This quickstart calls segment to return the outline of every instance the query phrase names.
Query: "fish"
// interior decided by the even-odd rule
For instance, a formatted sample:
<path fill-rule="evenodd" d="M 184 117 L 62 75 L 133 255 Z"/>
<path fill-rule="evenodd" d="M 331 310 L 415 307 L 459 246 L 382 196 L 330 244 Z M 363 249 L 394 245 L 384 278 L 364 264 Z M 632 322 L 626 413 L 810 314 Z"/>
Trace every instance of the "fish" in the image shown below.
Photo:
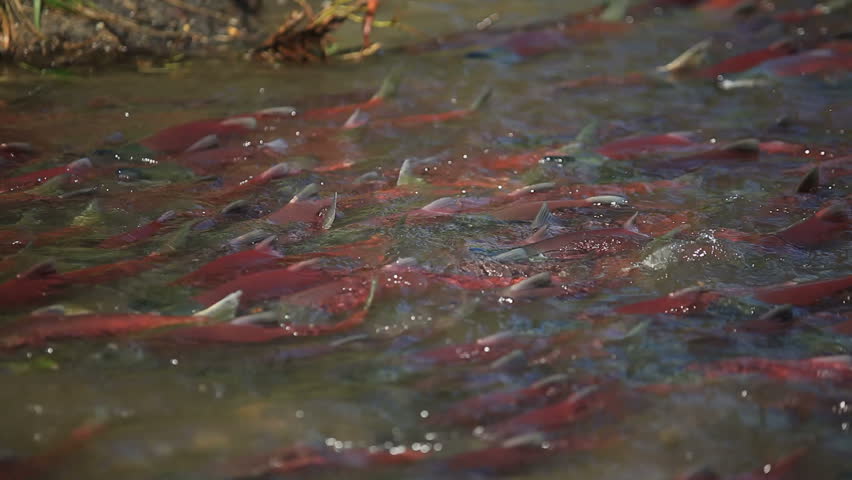
<path fill-rule="evenodd" d="M 139 144 L 155 152 L 172 153 L 181 153 L 198 149 L 205 144 L 209 145 L 214 138 L 219 139 L 231 137 L 248 133 L 257 129 L 258 120 L 270 117 L 279 118 L 286 118 L 294 115 L 296 110 L 291 107 L 274 107 L 252 113 L 224 118 L 209 119 L 199 120 L 166 128 L 140 140 Z"/>
<path fill-rule="evenodd" d="M 274 453 L 240 460 L 232 463 L 228 468 L 229 478 L 246 480 L 263 477 L 288 475 L 326 470 L 369 469 L 386 466 L 401 466 L 419 462 L 431 456 L 429 453 L 407 449 L 399 451 L 376 447 L 372 448 L 355 448 L 340 450 L 327 449 L 304 446 L 296 446 L 286 448 Z"/>
<path fill-rule="evenodd" d="M 306 110 L 301 116 L 308 120 L 319 120 L 336 118 L 341 115 L 346 114 L 350 114 L 356 111 L 365 111 L 373 109 L 382 105 L 395 96 L 399 88 L 402 70 L 399 68 L 394 68 L 384 79 L 378 91 L 366 101 L 335 106 L 331 107 Z"/>
<path fill-rule="evenodd" d="M 776 247 L 791 246 L 804 249 L 816 249 L 832 244 L 850 229 L 850 220 L 845 206 L 838 204 L 833 204 L 823 208 L 810 217 L 776 232 L 768 234 L 750 234 L 727 229 L 718 229 L 713 234 L 718 238 L 734 241 L 743 241 L 770 248 Z"/>
<path fill-rule="evenodd" d="M 500 208 L 487 212 L 491 216 L 500 220 L 521 221 L 533 221 L 541 209 L 545 206 L 551 210 L 559 210 L 569 208 L 577 208 L 601 206 L 610 206 L 623 205 L 627 203 L 627 199 L 614 195 L 602 195 L 579 199 L 550 200 L 544 201 L 525 201 L 515 202 Z"/>
<path fill-rule="evenodd" d="M 322 336 L 346 332 L 363 324 L 367 316 L 367 308 L 350 314 L 344 319 L 334 324 L 324 325 L 307 324 L 303 325 L 283 322 L 275 326 L 266 326 L 239 323 L 239 318 L 230 323 L 220 323 L 177 329 L 154 337 L 154 341 L 161 342 L 187 344 L 232 344 L 236 345 L 268 343 L 285 339 Z"/>
<path fill-rule="evenodd" d="M 485 428 L 483 434 L 484 438 L 505 439 L 533 432 L 545 432 L 558 430 L 601 411 L 614 407 L 621 397 L 612 386 L 589 385 L 575 391 L 563 400 L 507 419 Z"/>
<path fill-rule="evenodd" d="M 564 233 L 523 246 L 524 250 L 528 252 L 546 254 L 552 252 L 568 253 L 572 252 L 579 253 L 612 253 L 638 247 L 650 240 L 650 236 L 638 232 L 633 222 L 637 215 L 634 215 L 624 223 L 623 227 L 580 231 Z"/>
<path fill-rule="evenodd" d="M 729 328 L 733 332 L 741 331 L 742 332 L 768 334 L 774 334 L 785 333 L 798 324 L 792 310 L 791 305 L 781 305 L 769 310 L 757 318 L 741 323 Z"/>
<path fill-rule="evenodd" d="M 785 360 L 755 357 L 740 357 L 724 360 L 708 365 L 697 365 L 690 367 L 694 370 L 702 370 L 707 377 L 714 378 L 731 375 L 759 375 L 781 381 L 832 383 L 839 385 L 848 384 L 852 379 L 852 357 L 842 355 L 834 357 L 819 357 L 791 360 Z"/>
<path fill-rule="evenodd" d="M 198 269 L 177 279 L 174 283 L 191 286 L 204 287 L 220 282 L 235 275 L 241 275 L 280 264 L 283 260 L 283 255 L 273 248 L 272 243 L 275 239 L 274 235 L 264 240 L 251 249 L 241 251 L 218 258 L 204 265 Z"/>
<path fill-rule="evenodd" d="M 663 297 L 620 306 L 615 309 L 616 313 L 633 315 L 666 314 L 683 315 L 703 312 L 712 303 L 722 297 L 722 293 L 700 287 L 689 287 L 671 293 Z"/>
<path fill-rule="evenodd" d="M 852 275 L 848 276 L 811 282 L 799 283 L 794 282 L 778 285 L 762 287 L 753 290 L 752 295 L 757 299 L 766 303 L 783 305 L 788 304 L 796 306 L 809 306 L 815 304 L 828 297 L 852 288 Z"/>
<path fill-rule="evenodd" d="M 191 316 L 168 316 L 150 313 L 146 314 L 84 314 L 67 316 L 60 314 L 46 314 L 23 319 L 0 330 L 0 349 L 12 349 L 28 346 L 36 346 L 52 341 L 71 339 L 117 337 L 159 328 L 208 323 L 214 321 L 226 321 L 233 318 L 238 306 L 241 292 L 237 291 L 226 296 L 208 308 Z"/>
<path fill-rule="evenodd" d="M 540 407 L 557 401 L 570 393 L 574 383 L 566 375 L 557 374 L 540 380 L 527 387 L 515 390 L 485 394 L 466 399 L 451 406 L 442 412 L 429 417 L 429 423 L 439 425 L 480 425 L 513 415 L 522 410 Z"/>
<path fill-rule="evenodd" d="M 116 280 L 128 278 L 132 277 L 153 268 L 159 263 L 167 260 L 168 256 L 161 252 L 157 251 L 140 258 L 124 260 L 117 262 L 101 265 L 97 265 L 69 271 L 62 272 L 60 275 L 68 284 L 76 285 L 91 284 L 101 284 Z"/>
<path fill-rule="evenodd" d="M 410 128 L 430 124 L 442 123 L 447 121 L 465 118 L 472 115 L 481 109 L 490 97 L 492 92 L 489 87 L 483 90 L 467 108 L 451 110 L 438 113 L 422 114 L 373 120 L 369 122 L 369 126 L 378 127 L 389 126 L 403 128 Z M 348 122 L 344 128 L 347 129 L 357 128 L 362 126 L 367 122 L 357 121 L 353 121 L 352 123 Z"/>
<path fill-rule="evenodd" d="M 284 295 L 307 289 L 334 279 L 332 275 L 321 270 L 310 269 L 294 270 L 287 268 L 281 268 L 242 275 L 193 297 L 197 302 L 203 305 L 210 305 L 224 295 L 237 290 L 242 291 L 244 304 L 251 305 L 264 300 L 279 298 Z"/>
<path fill-rule="evenodd" d="M 80 175 L 93 168 L 92 161 L 88 158 L 81 158 L 63 166 L 55 167 L 37 171 L 10 178 L 0 181 L 0 194 L 30 189 L 51 179 L 64 175 L 68 175 L 73 176 Z"/>
<path fill-rule="evenodd" d="M 106 429 L 108 422 L 100 420 L 93 420 L 82 424 L 72 430 L 67 437 L 58 442 L 53 444 L 45 451 L 23 459 L 0 459 L 0 480 L 33 480 L 41 478 L 59 467 L 69 456 L 82 448 L 92 439 Z"/>
<path fill-rule="evenodd" d="M 4 282 L 0 283 L 0 305 L 9 308 L 18 308 L 40 302 L 57 293 L 59 289 L 67 285 L 67 280 L 58 274 L 55 264 L 51 261 L 46 261 L 35 265 L 27 270 Z"/>
<path fill-rule="evenodd" d="M 567 437 L 548 438 L 540 434 L 533 433 L 510 438 L 495 446 L 457 454 L 446 460 L 446 467 L 451 471 L 471 472 L 483 475 L 505 475 L 520 472 L 533 467 L 541 465 L 549 457 L 561 455 L 571 452 L 594 450 L 611 446 L 621 441 L 622 437 L 618 435 L 612 435 L 592 433 Z"/>
<path fill-rule="evenodd" d="M 325 218 L 321 215 L 330 208 L 332 204 L 332 199 L 326 198 L 325 199 L 315 200 L 292 201 L 287 204 L 266 217 L 266 222 L 277 225 L 286 225 L 295 222 L 314 223 L 318 224 Z"/>
<path fill-rule="evenodd" d="M 615 160 L 623 160 L 632 159 L 644 155 L 652 153 L 657 153 L 681 149 L 695 146 L 696 142 L 691 139 L 691 135 L 686 132 L 672 132 L 670 133 L 659 134 L 644 136 L 637 136 L 616 140 L 605 144 L 596 149 L 596 152 L 609 158 Z"/>
<path fill-rule="evenodd" d="M 126 247 L 148 239 L 156 235 L 167 227 L 168 223 L 176 217 L 176 212 L 169 210 L 153 221 L 128 232 L 122 233 L 106 239 L 99 244 L 98 247 L 109 249 Z"/>

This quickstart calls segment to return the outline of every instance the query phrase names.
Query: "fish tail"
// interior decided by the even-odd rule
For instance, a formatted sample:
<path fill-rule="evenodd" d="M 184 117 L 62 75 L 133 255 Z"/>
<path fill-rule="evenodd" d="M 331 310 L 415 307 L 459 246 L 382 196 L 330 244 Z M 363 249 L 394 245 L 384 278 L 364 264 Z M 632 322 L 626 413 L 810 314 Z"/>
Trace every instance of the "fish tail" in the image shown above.
<path fill-rule="evenodd" d="M 384 100 L 396 96 L 401 82 L 402 74 L 402 67 L 398 65 L 392 69 L 384 79 L 380 87 L 371 99 L 377 100 L 380 99 Z"/>
<path fill-rule="evenodd" d="M 473 101 L 467 111 L 474 112 L 480 110 L 483 105 L 489 100 L 493 91 L 491 87 L 486 87 Z"/>

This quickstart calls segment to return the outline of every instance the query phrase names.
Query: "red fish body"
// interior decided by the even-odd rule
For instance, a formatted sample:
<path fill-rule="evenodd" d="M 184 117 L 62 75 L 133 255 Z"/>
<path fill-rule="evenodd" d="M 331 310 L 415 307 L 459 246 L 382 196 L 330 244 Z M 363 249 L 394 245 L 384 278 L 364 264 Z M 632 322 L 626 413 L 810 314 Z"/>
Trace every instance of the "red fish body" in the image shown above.
<path fill-rule="evenodd" d="M 184 328 L 167 332 L 157 337 L 156 340 L 178 343 L 211 344 L 252 344 L 267 343 L 287 338 L 313 337 L 341 333 L 361 325 L 366 317 L 366 311 L 359 311 L 337 323 L 329 325 L 299 325 L 287 323 L 279 326 L 271 327 L 248 324 L 244 325 L 231 323 L 215 324 Z"/>
<path fill-rule="evenodd" d="M 132 277 L 152 268 L 159 262 L 166 260 L 166 256 L 159 253 L 152 253 L 142 258 L 125 260 L 104 265 L 98 265 L 62 273 L 61 277 L 66 280 L 69 284 L 101 284 L 112 281 Z"/>
<path fill-rule="evenodd" d="M 184 152 L 205 137 L 212 135 L 223 137 L 245 134 L 257 128 L 253 117 L 237 117 L 201 120 L 180 125 L 169 127 L 141 140 L 139 143 L 152 150 L 167 153 L 179 153 Z"/>
<path fill-rule="evenodd" d="M 756 69 L 781 77 L 800 76 L 852 71 L 852 53 L 826 49 L 810 50 L 803 53 L 770 60 L 759 65 Z"/>
<path fill-rule="evenodd" d="M 769 60 L 790 55 L 796 52 L 795 47 L 789 42 L 779 42 L 763 49 L 747 52 L 727 59 L 719 63 L 701 70 L 696 75 L 707 78 L 715 78 L 720 75 L 744 72 L 761 64 Z"/>
<path fill-rule="evenodd" d="M 0 184 L 0 193 L 5 193 L 32 188 L 46 181 L 58 176 L 67 174 L 74 175 L 79 175 L 92 168 L 92 162 L 87 158 L 83 158 L 63 166 L 55 167 L 21 175 L 4 180 Z"/>
<path fill-rule="evenodd" d="M 186 325 L 208 322 L 208 318 L 200 316 L 164 316 L 153 314 L 87 314 L 73 316 L 55 315 L 41 316 L 25 319 L 16 324 L 10 325 L 0 333 L 0 348 L 6 349 L 43 344 L 48 341 L 78 338 L 114 337 L 167 326 Z"/>
<path fill-rule="evenodd" d="M 558 252 L 567 253 L 613 253 L 635 248 L 647 242 L 651 238 L 643 234 L 622 228 L 603 229 L 564 233 L 541 241 L 530 244 L 524 247 L 539 253 Z"/>
<path fill-rule="evenodd" d="M 703 368 L 711 378 L 727 375 L 757 374 L 783 381 L 811 381 L 844 384 L 848 384 L 852 379 L 852 368 L 848 361 L 833 360 L 829 357 L 825 359 L 821 358 L 796 360 L 781 360 L 752 357 L 741 357 L 719 362 Z"/>
<path fill-rule="evenodd" d="M 805 283 L 763 287 L 755 290 L 753 294 L 755 298 L 767 303 L 783 305 L 790 304 L 798 306 L 808 306 L 816 303 L 825 298 L 848 289 L 852 287 L 852 275 L 844 277 Z"/>
<path fill-rule="evenodd" d="M 695 145 L 695 143 L 686 135 L 682 133 L 667 133 L 657 135 L 632 137 L 614 141 L 606 144 L 597 149 L 598 153 L 615 160 L 623 160 L 635 158 L 646 154 L 678 149 Z"/>
<path fill-rule="evenodd" d="M 109 238 L 97 245 L 101 248 L 119 248 L 134 244 L 154 236 L 167 226 L 167 223 L 175 217 L 175 211 L 168 211 L 157 219 L 147 224 L 130 231 Z"/>
<path fill-rule="evenodd" d="M 524 409 L 540 407 L 558 400 L 570 392 L 571 383 L 562 378 L 555 378 L 554 380 L 537 383 L 522 389 L 506 392 L 500 392 L 482 395 L 465 400 L 454 405 L 444 412 L 430 418 L 435 423 L 445 425 L 480 425 L 515 413 Z"/>
<path fill-rule="evenodd" d="M 333 279 L 331 275 L 322 271 L 306 269 L 301 270 L 275 269 L 241 276 L 195 297 L 198 302 L 206 306 L 211 305 L 226 295 L 239 290 L 243 292 L 242 301 L 247 305 L 260 301 L 276 298 L 315 286 Z"/>
<path fill-rule="evenodd" d="M 486 436 L 503 439 L 531 432 L 545 432 L 558 430 L 606 408 L 616 400 L 617 394 L 611 389 L 602 389 L 596 386 L 591 386 L 574 393 L 564 400 L 508 419 L 486 429 Z"/>
<path fill-rule="evenodd" d="M 495 360 L 515 350 L 527 348 L 532 339 L 508 335 L 502 335 L 498 334 L 480 339 L 471 343 L 459 345 L 451 345 L 421 352 L 416 355 L 418 360 L 442 364 L 490 361 Z"/>
<path fill-rule="evenodd" d="M 849 230 L 850 222 L 844 207 L 836 204 L 822 209 L 807 219 L 792 225 L 773 234 L 759 234 L 747 233 L 726 229 L 719 229 L 713 234 L 717 237 L 733 241 L 743 241 L 771 248 L 790 246 L 806 249 L 812 249 L 819 248 L 832 243 Z"/>
<path fill-rule="evenodd" d="M 668 314 L 683 315 L 702 312 L 713 302 L 723 296 L 719 293 L 707 290 L 697 289 L 684 289 L 659 298 L 626 305 L 616 308 L 616 313 L 627 314 Z"/>
<path fill-rule="evenodd" d="M 240 275 L 280 263 L 283 256 L 268 245 L 261 248 L 250 249 L 238 252 L 218 258 L 206 264 L 193 272 L 182 277 L 175 282 L 182 284 L 194 286 L 207 286 L 233 276 Z"/>
<path fill-rule="evenodd" d="M 332 203 L 331 199 L 322 199 L 320 200 L 311 200 L 291 202 L 271 214 L 266 218 L 268 222 L 278 225 L 286 225 L 294 222 L 315 223 L 322 220 L 321 213 L 329 207 Z"/>
<path fill-rule="evenodd" d="M 50 266 L 37 267 L 30 271 L 18 275 L 0 284 L 0 306 L 11 308 L 17 308 L 37 303 L 54 294 L 59 289 L 67 284 L 67 280 L 60 275 Z"/>

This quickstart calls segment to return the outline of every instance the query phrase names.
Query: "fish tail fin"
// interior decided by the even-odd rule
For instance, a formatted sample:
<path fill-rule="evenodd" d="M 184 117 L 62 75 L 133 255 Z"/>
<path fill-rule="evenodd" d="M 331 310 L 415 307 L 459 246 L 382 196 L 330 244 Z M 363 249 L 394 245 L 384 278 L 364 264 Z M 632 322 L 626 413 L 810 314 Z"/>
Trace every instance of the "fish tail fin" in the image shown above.
<path fill-rule="evenodd" d="M 629 219 L 624 222 L 623 226 L 624 230 L 626 230 L 631 232 L 638 233 L 639 231 L 635 224 L 635 221 L 638 216 L 639 212 L 635 212 Z"/>
<path fill-rule="evenodd" d="M 337 214 L 338 194 L 336 191 L 333 196 L 331 204 L 324 214 L 324 218 L 322 224 L 322 229 L 329 230 L 332 226 L 334 222 L 335 218 Z"/>
<path fill-rule="evenodd" d="M 468 109 L 469 111 L 474 112 L 480 110 L 484 104 L 488 101 L 492 94 L 493 90 L 491 87 L 487 87 L 481 91 L 471 104 Z"/>
<path fill-rule="evenodd" d="M 372 98 L 377 100 L 380 99 L 385 100 L 394 97 L 398 92 L 402 76 L 402 67 L 398 65 L 399 66 L 394 67 L 383 80 L 382 84 Z"/>
<path fill-rule="evenodd" d="M 702 65 L 707 57 L 707 53 L 712 43 L 712 39 L 708 38 L 693 45 L 679 55 L 667 64 L 657 67 L 656 70 L 662 73 L 674 73 L 687 71 L 696 69 Z"/>
<path fill-rule="evenodd" d="M 543 202 L 541 207 L 539 211 L 531 224 L 532 228 L 537 230 L 544 226 L 548 225 L 553 221 L 554 217 L 552 213 L 548 207 L 547 202 Z"/>

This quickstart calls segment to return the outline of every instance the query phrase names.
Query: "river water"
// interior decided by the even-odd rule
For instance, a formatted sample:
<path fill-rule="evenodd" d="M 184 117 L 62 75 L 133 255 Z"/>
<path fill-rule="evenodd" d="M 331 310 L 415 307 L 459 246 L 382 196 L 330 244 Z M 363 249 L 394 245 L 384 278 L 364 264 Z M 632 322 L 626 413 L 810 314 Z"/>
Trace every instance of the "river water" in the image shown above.
<path fill-rule="evenodd" d="M 780 76 L 759 68 L 724 78 L 761 78 L 760 86 L 724 90 L 715 76 L 667 76 L 655 71 L 698 41 L 713 39 L 705 66 L 789 38 L 801 50 L 811 50 L 850 28 L 849 9 L 786 24 L 773 15 L 810 6 L 808 2 L 777 2 L 776 9 L 738 16 L 720 9 L 652 8 L 604 25 L 569 16 L 594 2 L 422 1 L 383 1 L 378 18 L 394 16 L 411 29 L 375 31 L 387 51 L 359 63 L 275 67 L 241 60 L 187 60 L 164 73 L 142 73 L 128 66 L 93 72 L 6 70 L 0 88 L 0 186 L 0 382 L 0 479 L 437 478 L 525 478 L 674 479 L 706 466 L 720 475 L 682 478 L 849 479 L 852 474 L 852 368 L 850 364 L 849 161 L 824 164 L 817 186 L 797 194 L 798 183 L 813 166 L 849 155 L 852 145 L 852 93 L 848 52 L 814 74 Z M 103 319 L 107 314 L 190 315 L 238 288 L 244 293 L 237 315 L 273 312 L 262 332 L 296 331 L 250 344 L 236 331 L 194 338 L 191 325 L 115 333 L 106 325 L 51 335 L 31 326 L 72 321 L 46 308 Z M 259 264 L 245 260 L 189 282 L 183 277 L 217 258 L 254 248 L 232 239 L 259 230 L 254 239 L 277 237 Z M 366 102 L 388 75 L 400 77 L 397 95 L 363 107 L 360 128 L 342 129 L 353 108 L 331 113 L 321 109 Z M 174 149 L 150 137 L 165 128 L 212 117 L 214 126 L 178 129 Z M 812 299 L 777 285 L 834 279 Z M 515 38 L 494 30 L 541 21 L 552 22 Z M 475 31 L 436 48 L 412 48 L 435 36 Z M 532 239 L 541 201 L 547 201 L 554 215 Z M 551 274 L 529 290 L 508 285 L 545 271 Z M 29 181 L 21 177 L 82 159 L 76 166 Z M 337 36 L 342 46 L 359 42 L 356 26 L 347 26 Z M 265 181 L 260 172 L 284 162 L 288 174 Z M 317 187 L 317 198 L 287 202 L 310 183 Z M 218 145 L 194 145 L 195 155 L 182 152 L 212 131 Z M 754 320 L 785 302 L 795 305 L 761 323 Z M 477 110 L 464 110 L 484 91 L 491 95 Z M 329 205 L 337 194 L 337 217 L 328 229 Z M 282 105 L 295 109 L 260 116 L 253 113 Z M 634 304 L 693 287 L 691 291 L 646 304 Z M 817 214 L 817 218 L 796 231 L 784 229 Z M 622 148 L 615 140 L 645 137 Z M 403 118 L 450 111 L 445 117 Z M 497 257 L 520 246 L 514 258 Z M 240 199 L 230 214 L 219 211 Z"/>

